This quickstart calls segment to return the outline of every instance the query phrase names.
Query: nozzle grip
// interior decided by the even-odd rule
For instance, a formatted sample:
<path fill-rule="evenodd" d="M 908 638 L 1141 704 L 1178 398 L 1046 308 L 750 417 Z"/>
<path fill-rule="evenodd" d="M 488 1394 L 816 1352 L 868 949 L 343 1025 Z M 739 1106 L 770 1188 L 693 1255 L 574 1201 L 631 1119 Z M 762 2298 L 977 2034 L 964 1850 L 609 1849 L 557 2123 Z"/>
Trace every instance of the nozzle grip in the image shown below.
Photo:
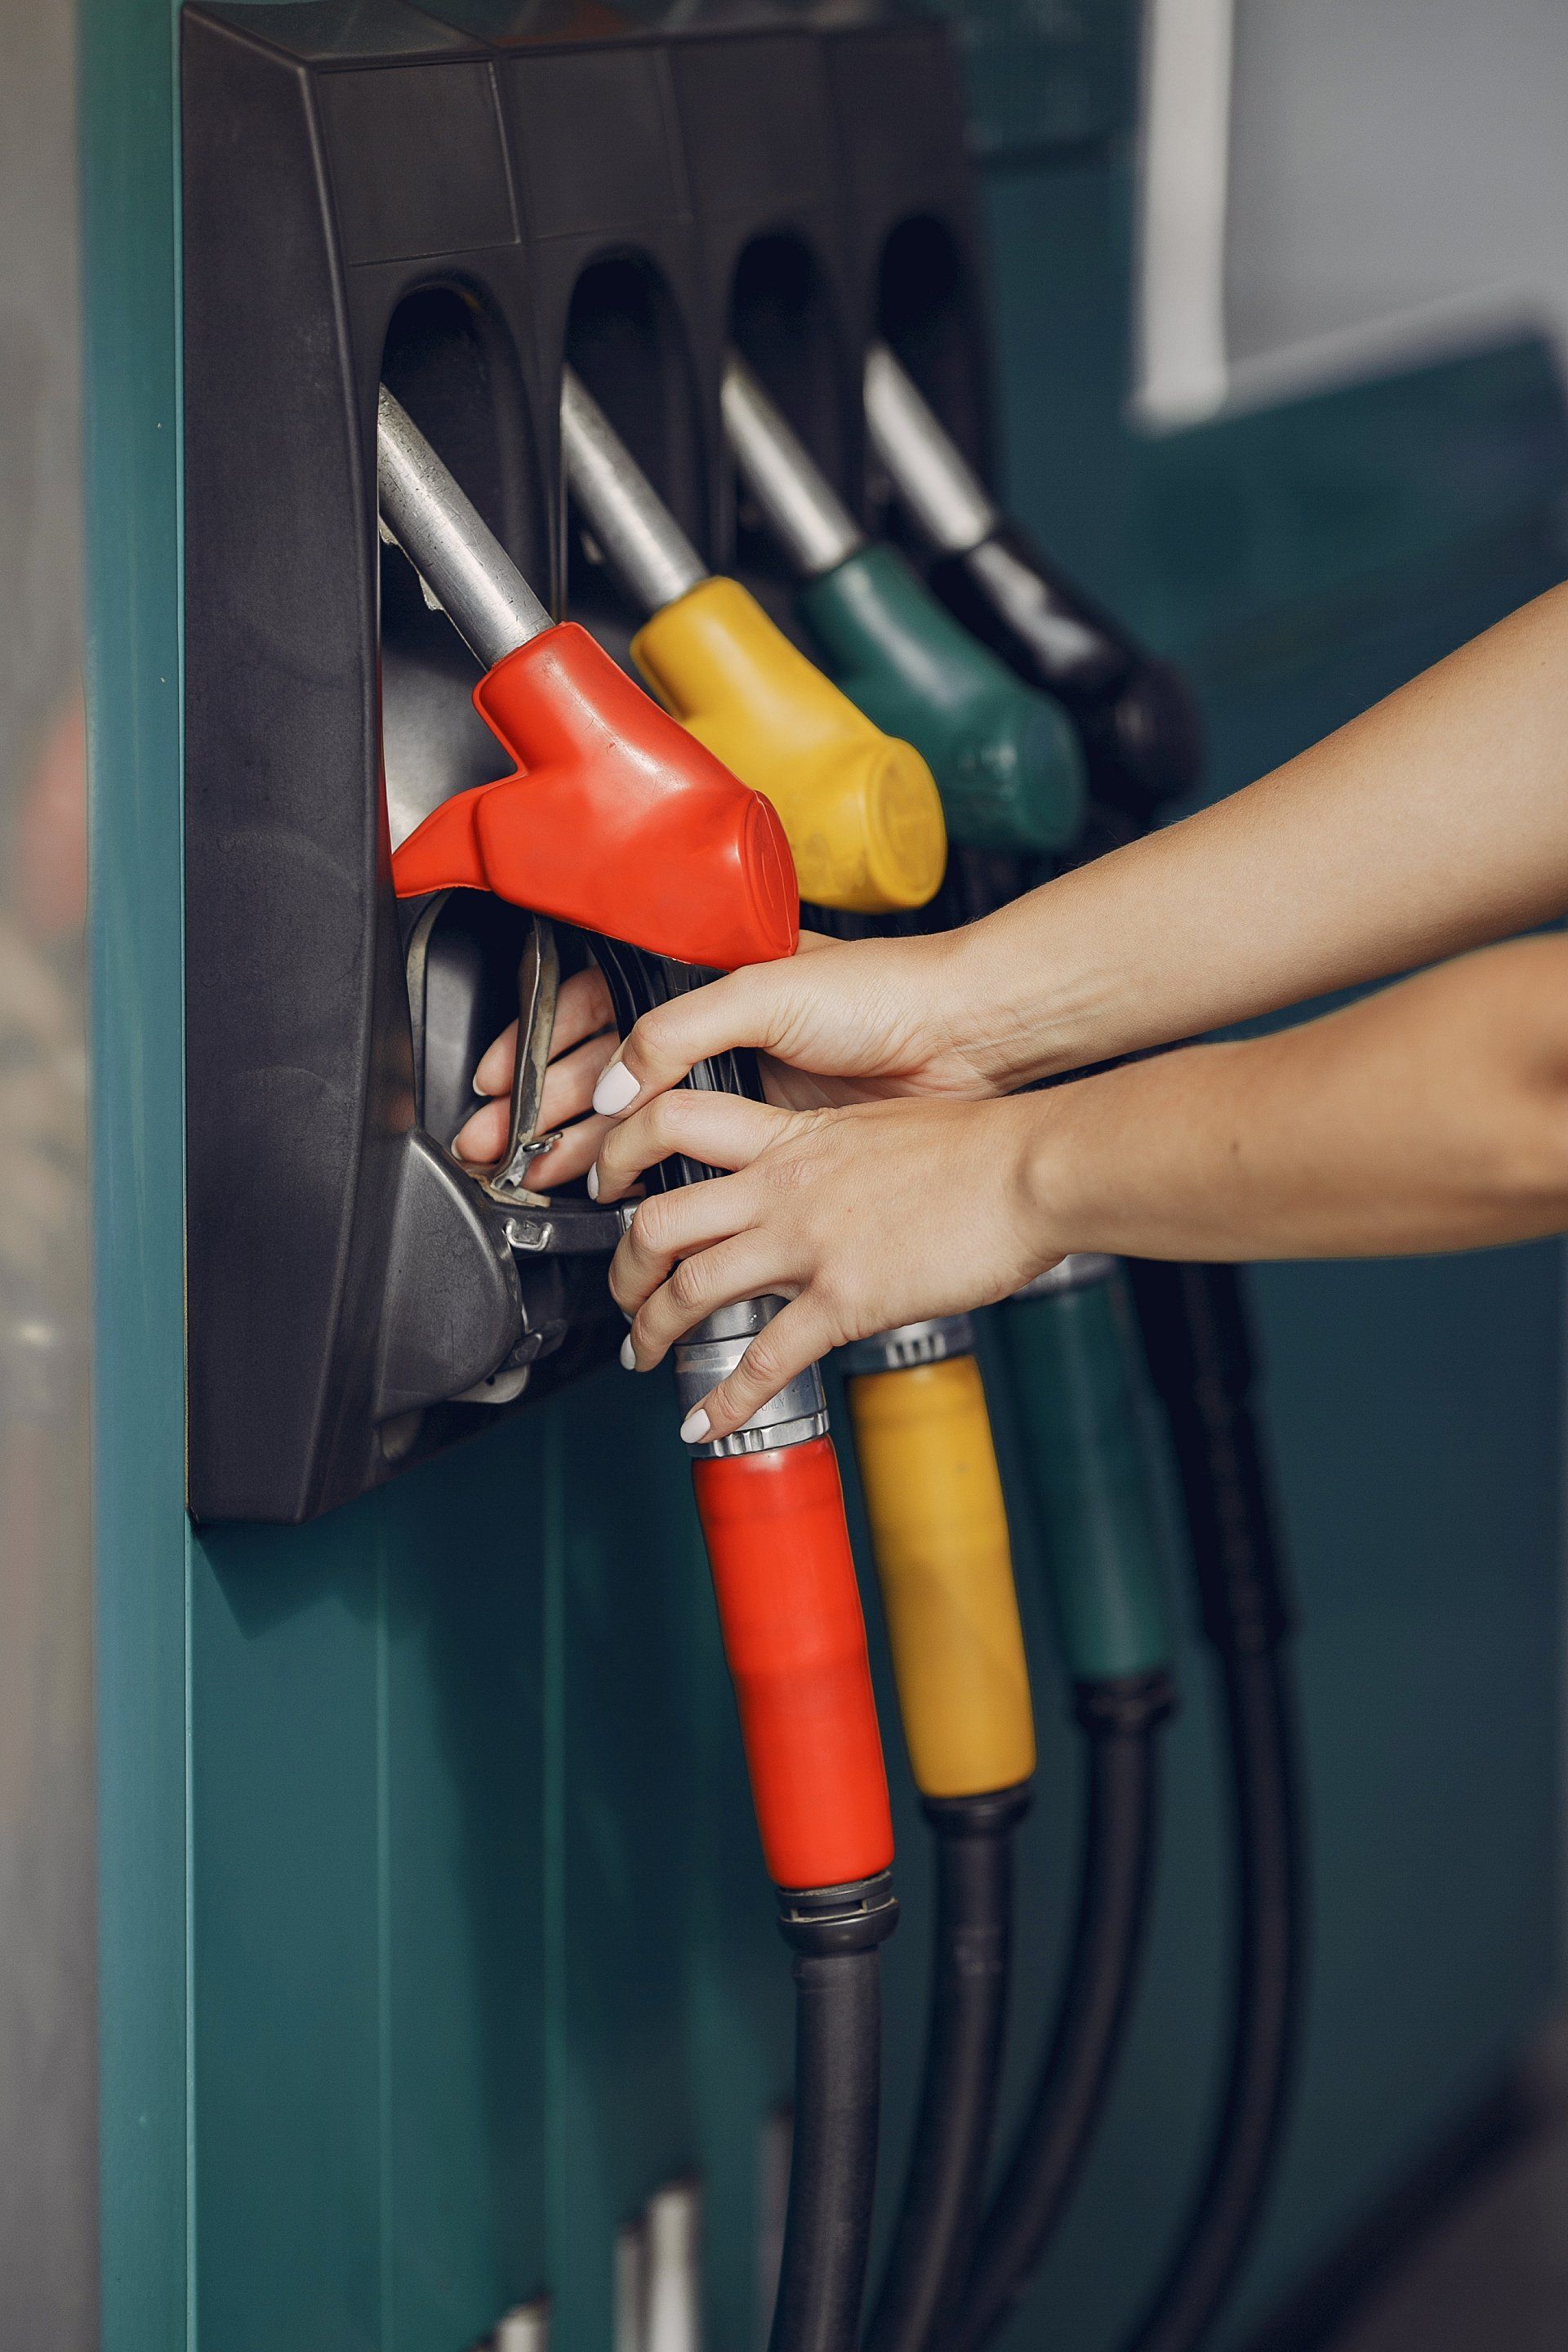
<path fill-rule="evenodd" d="M 826 1436 L 773 1452 L 697 1461 L 693 1474 L 767 1867 L 776 1885 L 790 1888 L 833 1886 L 874 1876 L 890 1866 L 893 1846 L 889 1803 L 862 1616 L 833 1441 Z"/>
<path fill-rule="evenodd" d="M 689 963 L 724 969 L 790 955 L 798 937 L 798 891 L 787 839 L 771 803 L 746 787 L 628 678 L 585 631 L 564 623 L 517 648 L 486 674 L 475 690 L 475 706 L 518 766 L 514 774 L 443 803 L 398 849 L 393 864 L 395 887 L 404 898 L 453 886 L 486 888 L 536 911 Z"/>
<path fill-rule="evenodd" d="M 1141 1438 L 1135 1366 L 1136 1342 L 1120 1269 L 1107 1278 L 1076 1288 L 1008 1301 L 999 1318 L 1046 1536 L 1053 1598 L 1067 1670 L 1079 1684 L 1136 1676 L 1167 1667 L 1172 1648 L 1160 1576 L 1160 1545 L 1149 1466 Z"/>
<path fill-rule="evenodd" d="M 963 845 L 1026 854 L 1063 849 L 1079 830 L 1085 802 L 1084 765 L 1076 732 L 1057 702 L 1021 684 L 994 656 L 963 629 L 893 548 L 868 545 L 798 592 L 799 609 L 823 646 L 842 689 L 879 727 L 914 744 L 930 763 L 942 796 L 951 838 Z"/>
<path fill-rule="evenodd" d="M 767 796 L 784 824 L 804 898 L 816 904 L 863 914 L 926 905 L 941 884 L 947 849 L 941 801 L 927 764 L 910 745 L 889 738 L 803 655 L 738 582 L 715 576 L 658 612 L 633 641 L 632 652 L 654 692 L 692 734 L 746 782 Z"/>
<path fill-rule="evenodd" d="M 1037 1761 L 1033 1713 L 1005 1507 L 981 1373 L 973 1354 L 905 1369 L 853 1375 L 847 1384 L 856 1446 L 892 1652 L 906 1741 L 917 1786 L 927 1798 L 972 1797 L 1026 1781 Z"/>

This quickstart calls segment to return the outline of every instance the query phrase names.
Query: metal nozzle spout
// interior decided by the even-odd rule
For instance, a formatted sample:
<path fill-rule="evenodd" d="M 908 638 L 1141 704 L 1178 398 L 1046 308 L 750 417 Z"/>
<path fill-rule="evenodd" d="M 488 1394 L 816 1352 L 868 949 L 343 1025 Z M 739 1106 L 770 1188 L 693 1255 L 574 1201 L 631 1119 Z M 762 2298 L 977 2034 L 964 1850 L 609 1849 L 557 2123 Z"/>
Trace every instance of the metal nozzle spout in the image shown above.
<path fill-rule="evenodd" d="M 561 422 L 563 457 L 570 492 L 611 570 L 641 612 L 650 615 L 680 599 L 710 575 L 706 565 L 574 371 L 567 367 L 563 376 Z"/>
<path fill-rule="evenodd" d="M 792 562 L 803 577 L 813 580 L 833 571 L 864 544 L 864 534 L 847 508 L 741 355 L 731 351 L 726 360 L 721 398 L 724 429 L 742 477 Z"/>
<path fill-rule="evenodd" d="M 868 431 L 873 446 L 904 504 L 935 547 L 944 553 L 964 553 L 988 538 L 1000 523 L 1000 513 L 977 476 L 890 349 L 880 341 L 868 350 L 864 369 L 864 395 Z"/>
<path fill-rule="evenodd" d="M 552 617 L 435 451 L 384 384 L 379 390 L 377 428 L 377 495 L 383 522 L 487 671 L 508 654 L 552 627 Z"/>

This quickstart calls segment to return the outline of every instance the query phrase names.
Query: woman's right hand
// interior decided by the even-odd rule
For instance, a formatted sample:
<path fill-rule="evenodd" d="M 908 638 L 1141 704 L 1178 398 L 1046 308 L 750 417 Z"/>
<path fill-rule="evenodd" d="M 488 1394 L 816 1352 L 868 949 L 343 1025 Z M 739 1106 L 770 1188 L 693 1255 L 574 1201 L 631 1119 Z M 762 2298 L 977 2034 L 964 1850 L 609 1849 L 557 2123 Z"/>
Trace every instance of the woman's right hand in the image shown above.
<path fill-rule="evenodd" d="M 638 1022 L 622 1051 L 613 1032 L 607 990 L 595 970 L 575 974 L 562 989 L 541 1125 L 566 1129 L 561 1143 L 530 1165 L 530 1184 L 543 1189 L 583 1174 L 595 1158 L 609 1117 L 680 1081 L 698 1061 L 741 1046 L 757 1048 L 767 1098 L 796 1111 L 916 1094 L 976 1099 L 1006 1088 L 999 1057 L 993 1070 L 984 1046 L 964 1038 L 964 1010 L 952 936 L 842 943 L 804 931 L 795 959 L 744 969 L 657 1008 Z M 458 1157 L 483 1164 L 502 1151 L 516 1049 L 515 1023 L 486 1052 L 474 1078 L 476 1092 L 488 1098 L 455 1140 Z"/>
<path fill-rule="evenodd" d="M 758 1051 L 766 1098 L 781 1108 L 805 1110 L 914 1095 L 977 1099 L 1005 1089 L 1001 1058 L 988 1052 L 960 979 L 962 932 L 904 940 L 840 942 L 804 930 L 795 958 L 742 968 L 645 1013 L 599 1075 L 593 1098 L 595 1112 L 618 1117 L 633 1103 L 680 1083 L 697 1063 L 737 1048 Z"/>

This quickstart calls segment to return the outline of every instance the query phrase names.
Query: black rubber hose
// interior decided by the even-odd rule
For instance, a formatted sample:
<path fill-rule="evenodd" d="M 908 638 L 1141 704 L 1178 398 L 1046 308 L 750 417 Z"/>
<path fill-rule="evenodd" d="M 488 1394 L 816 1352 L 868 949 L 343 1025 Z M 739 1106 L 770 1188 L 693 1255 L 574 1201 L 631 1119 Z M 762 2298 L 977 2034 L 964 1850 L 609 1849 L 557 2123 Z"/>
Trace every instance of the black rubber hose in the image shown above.
<path fill-rule="evenodd" d="M 1204 2343 L 1249 2249 L 1276 2164 L 1297 2042 L 1304 1954 L 1300 1920 L 1300 1860 L 1293 1713 L 1284 1667 L 1277 1655 L 1266 1653 L 1220 1662 L 1220 1678 L 1229 1735 L 1237 1880 L 1234 2022 L 1227 2081 L 1204 2179 L 1179 2242 L 1142 2315 L 1122 2341 L 1128 2352 L 1190 2352 Z"/>
<path fill-rule="evenodd" d="M 1023 2126 L 979 2235 L 973 2262 L 947 2343 L 954 2352 L 976 2352 L 1002 2325 L 1027 2285 L 1079 2173 L 1114 2076 L 1144 1940 L 1158 1811 L 1158 1727 L 1171 1708 L 1171 1684 L 1162 1674 L 1118 1683 L 1085 1684 L 1078 1689 L 1078 1713 L 1085 1733 L 1084 1821 L 1073 1937 L 1051 2038 Z"/>
<path fill-rule="evenodd" d="M 972 1797 L 923 1801 L 933 1833 L 937 1890 L 925 2070 L 907 2179 L 886 2271 L 865 2338 L 867 2352 L 916 2352 L 942 2336 L 964 2280 L 981 2214 L 1004 2045 L 1012 1926 L 1015 1839 L 1030 1798 L 1026 1786 Z"/>
<path fill-rule="evenodd" d="M 879 2126 L 880 2017 L 879 1950 L 873 1948 L 826 1953 L 796 1951 L 793 1966 L 796 2000 L 794 2118 L 790 2178 L 780 2276 L 768 2352 L 854 2352 L 869 2248 Z"/>
<path fill-rule="evenodd" d="M 1272 2180 L 1294 2078 L 1308 1940 L 1296 1706 L 1287 1648 L 1294 1619 L 1275 1535 L 1277 1520 L 1251 1400 L 1255 1368 L 1239 1274 L 1233 1266 L 1130 1263 L 1129 1270 L 1150 1370 L 1170 1423 L 1206 1634 L 1215 1654 L 1227 1728 L 1236 1875 L 1233 2024 L 1226 2086 L 1201 2188 L 1158 2288 L 1123 2343 L 1123 2352 L 1193 2352 L 1205 2339 L 1247 2255 Z"/>

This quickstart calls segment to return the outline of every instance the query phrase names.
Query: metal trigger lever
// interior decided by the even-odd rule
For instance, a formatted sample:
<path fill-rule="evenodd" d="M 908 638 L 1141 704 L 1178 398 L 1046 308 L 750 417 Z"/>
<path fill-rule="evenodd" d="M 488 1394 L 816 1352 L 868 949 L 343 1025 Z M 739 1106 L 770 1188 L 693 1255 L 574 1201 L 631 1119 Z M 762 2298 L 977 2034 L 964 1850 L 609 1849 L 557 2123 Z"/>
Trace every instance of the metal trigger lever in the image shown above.
<path fill-rule="evenodd" d="M 538 1129 L 553 1032 L 560 982 L 559 953 L 552 923 L 532 914 L 518 969 L 518 1043 L 511 1092 L 508 1143 L 501 1158 L 480 1181 L 486 1192 L 506 1204 L 544 1205 L 548 1197 L 529 1192 L 525 1182 L 530 1164 L 559 1139 L 560 1131 L 541 1137 Z"/>

